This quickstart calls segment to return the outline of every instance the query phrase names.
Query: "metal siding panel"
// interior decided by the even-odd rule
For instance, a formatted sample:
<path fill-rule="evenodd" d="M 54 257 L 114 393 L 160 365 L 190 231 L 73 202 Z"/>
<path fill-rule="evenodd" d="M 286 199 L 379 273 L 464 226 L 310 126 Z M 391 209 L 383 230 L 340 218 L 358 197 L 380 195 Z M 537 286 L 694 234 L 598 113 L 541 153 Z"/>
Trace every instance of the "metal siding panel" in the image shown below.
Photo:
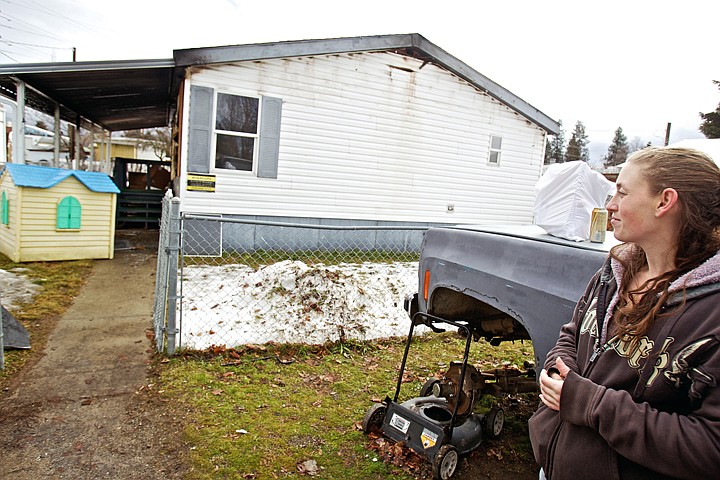
<path fill-rule="evenodd" d="M 515 112 L 441 68 L 399 55 L 384 53 L 273 60 L 217 66 L 194 73 L 193 80 L 242 93 L 275 96 L 283 98 L 283 124 L 279 147 L 281 175 L 273 183 L 228 172 L 216 172 L 218 188 L 214 194 L 187 193 L 182 210 L 234 214 L 449 223 L 532 223 L 534 185 L 540 175 L 543 143 L 540 129 Z M 491 134 L 504 137 L 501 166 L 486 165 Z M 447 204 L 455 204 L 455 213 L 447 213 Z M 390 65 L 413 71 L 407 73 Z"/>

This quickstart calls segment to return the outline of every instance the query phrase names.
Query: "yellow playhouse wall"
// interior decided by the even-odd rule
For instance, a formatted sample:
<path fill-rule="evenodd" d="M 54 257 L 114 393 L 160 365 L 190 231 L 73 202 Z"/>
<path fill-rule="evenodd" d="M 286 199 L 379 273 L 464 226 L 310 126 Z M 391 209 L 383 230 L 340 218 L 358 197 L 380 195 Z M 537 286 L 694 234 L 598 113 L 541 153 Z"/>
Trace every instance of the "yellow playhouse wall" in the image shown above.
<path fill-rule="evenodd" d="M 21 201 L 21 190 L 16 187 L 12 179 L 6 170 L 0 178 L 0 195 L 3 190 L 8 200 L 9 212 L 9 220 L 8 225 L 0 224 L 0 252 L 15 262 L 19 261 L 18 238 L 19 233 L 17 207 Z"/>
<path fill-rule="evenodd" d="M 114 250 L 115 211 L 116 194 L 92 192 L 74 177 L 69 177 L 53 187 L 45 189 L 22 187 L 22 206 L 19 216 L 19 229 L 18 262 L 32 261 L 91 259 L 106 259 L 113 258 Z M 69 195 L 76 197 L 82 206 L 81 227 L 78 231 L 56 230 L 56 207 L 61 198 Z"/>

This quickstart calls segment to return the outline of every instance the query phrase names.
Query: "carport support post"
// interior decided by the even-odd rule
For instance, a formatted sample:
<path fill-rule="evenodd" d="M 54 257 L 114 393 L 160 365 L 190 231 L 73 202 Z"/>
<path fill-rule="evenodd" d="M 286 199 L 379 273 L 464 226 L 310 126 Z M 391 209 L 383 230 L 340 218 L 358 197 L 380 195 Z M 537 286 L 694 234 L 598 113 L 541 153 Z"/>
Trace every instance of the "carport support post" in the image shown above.
<path fill-rule="evenodd" d="M 80 118 L 81 117 L 77 116 L 76 121 L 74 132 L 74 151 L 72 163 L 72 169 L 76 170 L 80 167 L 81 153 L 83 151 L 81 141 L 81 131 L 80 133 L 81 123 Z"/>
<path fill-rule="evenodd" d="M 25 104 L 26 86 L 24 82 L 18 80 L 16 83 L 16 100 L 17 104 L 15 121 L 13 125 L 13 134 L 14 138 L 13 145 L 13 149 L 14 153 L 12 161 L 14 163 L 25 164 Z"/>
<path fill-rule="evenodd" d="M 60 106 L 56 102 L 55 106 L 54 117 L 54 144 L 53 163 L 53 167 L 58 168 L 60 165 L 60 156 L 61 136 L 62 134 L 60 126 Z"/>
<path fill-rule="evenodd" d="M 105 146 L 105 155 L 103 167 L 103 172 L 111 176 L 112 170 L 111 160 L 112 136 L 112 131 L 107 131 L 106 139 Z"/>
<path fill-rule="evenodd" d="M 176 348 L 176 343 L 177 325 L 176 318 L 178 297 L 177 292 L 178 260 L 181 230 L 180 205 L 180 199 L 174 197 L 171 201 L 170 212 L 168 250 L 168 272 L 167 279 L 168 283 L 167 338 L 167 355 L 174 355 Z"/>

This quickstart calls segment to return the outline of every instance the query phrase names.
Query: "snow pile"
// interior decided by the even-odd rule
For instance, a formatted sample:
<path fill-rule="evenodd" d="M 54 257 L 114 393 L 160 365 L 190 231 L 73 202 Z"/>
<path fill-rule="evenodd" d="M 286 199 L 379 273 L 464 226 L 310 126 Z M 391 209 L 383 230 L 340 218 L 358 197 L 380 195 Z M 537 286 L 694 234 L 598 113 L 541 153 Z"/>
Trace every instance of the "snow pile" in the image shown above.
<path fill-rule="evenodd" d="M 417 262 L 345 264 L 331 265 L 318 264 L 308 265 L 300 261 L 289 260 L 261 267 L 255 270 L 245 265 L 201 266 L 186 267 L 183 272 L 182 290 L 183 302 L 180 345 L 185 348 L 204 349 L 211 345 L 237 346 L 242 344 L 270 342 L 320 344 L 341 339 L 370 339 L 407 335 L 410 324 L 409 318 L 402 305 L 406 295 L 417 291 Z"/>
<path fill-rule="evenodd" d="M 29 280 L 29 279 L 21 273 L 28 270 L 24 268 L 17 268 L 12 271 L 0 270 L 0 301 L 8 310 L 12 310 L 20 304 L 31 303 L 34 297 L 40 289 L 40 286 Z"/>

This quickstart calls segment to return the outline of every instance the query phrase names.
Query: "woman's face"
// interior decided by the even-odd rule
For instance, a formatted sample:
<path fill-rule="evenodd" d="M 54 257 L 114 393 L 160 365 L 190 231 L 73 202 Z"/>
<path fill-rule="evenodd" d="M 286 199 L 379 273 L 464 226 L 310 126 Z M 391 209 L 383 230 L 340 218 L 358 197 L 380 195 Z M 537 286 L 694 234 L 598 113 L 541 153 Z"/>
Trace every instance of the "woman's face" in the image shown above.
<path fill-rule="evenodd" d="M 660 201 L 660 194 L 651 191 L 650 186 L 642 172 L 641 168 L 631 162 L 625 165 L 618 176 L 616 184 L 616 193 L 606 207 L 610 215 L 615 237 L 622 242 L 631 242 L 643 245 L 645 241 L 654 237 L 657 225 L 656 209 Z"/>

